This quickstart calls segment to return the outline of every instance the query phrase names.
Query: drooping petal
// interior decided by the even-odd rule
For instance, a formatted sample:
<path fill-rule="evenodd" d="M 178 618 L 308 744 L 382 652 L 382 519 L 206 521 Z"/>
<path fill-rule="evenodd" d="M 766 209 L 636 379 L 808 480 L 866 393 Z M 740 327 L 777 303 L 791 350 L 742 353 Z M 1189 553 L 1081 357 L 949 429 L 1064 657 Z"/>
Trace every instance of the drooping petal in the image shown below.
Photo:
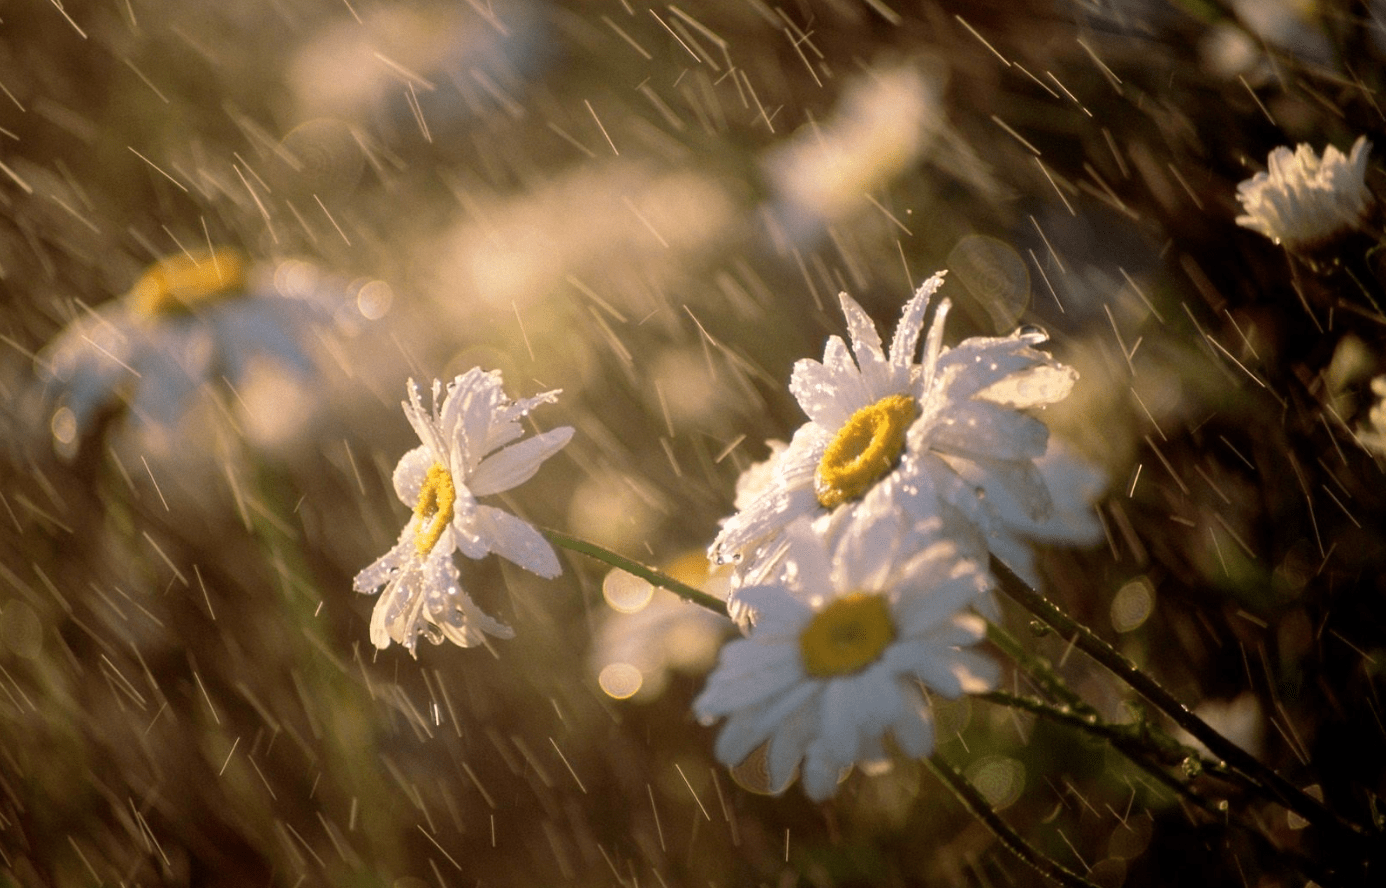
<path fill-rule="evenodd" d="M 505 511 L 484 505 L 478 505 L 471 525 L 488 550 L 544 578 L 554 578 L 562 572 L 553 548 L 540 532 L 527 522 Z"/>
<path fill-rule="evenodd" d="M 565 426 L 520 441 L 488 456 L 477 465 L 467 483 L 474 496 L 484 496 L 509 490 L 529 480 L 537 471 L 541 464 L 567 444 L 574 434 L 573 427 Z"/>

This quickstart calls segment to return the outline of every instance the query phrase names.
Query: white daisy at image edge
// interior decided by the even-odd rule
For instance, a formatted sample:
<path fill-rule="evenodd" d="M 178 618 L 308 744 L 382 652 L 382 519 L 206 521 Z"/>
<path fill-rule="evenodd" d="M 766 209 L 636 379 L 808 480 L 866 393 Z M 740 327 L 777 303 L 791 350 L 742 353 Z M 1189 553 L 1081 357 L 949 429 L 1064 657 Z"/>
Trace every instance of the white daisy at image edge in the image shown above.
<path fill-rule="evenodd" d="M 518 421 L 539 405 L 556 401 L 557 389 L 514 402 L 504 394 L 500 372 L 474 368 L 451 381 L 440 405 L 441 381 L 432 383 L 432 411 L 423 408 L 419 388 L 411 378 L 403 411 L 422 443 L 402 456 L 392 476 L 396 495 L 414 511 L 393 549 L 355 576 L 353 588 L 367 594 L 384 585 L 371 619 L 370 638 L 377 649 L 399 642 L 413 653 L 420 634 L 436 645 L 446 639 L 466 648 L 481 643 L 485 634 L 509 639 L 514 630 L 483 612 L 463 589 L 453 555 L 456 551 L 473 560 L 494 553 L 542 577 L 553 578 L 562 571 L 550 543 L 530 524 L 504 510 L 477 503 L 477 498 L 510 490 L 531 478 L 542 463 L 567 444 L 575 430 L 565 426 L 519 441 L 525 432 Z"/>
<path fill-rule="evenodd" d="M 1054 498 L 1036 461 L 1047 453 L 1049 434 L 1044 422 L 1024 411 L 1066 398 L 1078 374 L 1035 348 L 1048 339 L 1042 331 L 1022 329 L 1003 337 L 972 337 L 949 349 L 941 343 L 950 301 L 941 299 L 924 340 L 922 361 L 916 361 L 930 300 L 944 282 L 942 271 L 925 282 L 906 305 L 887 352 L 871 319 L 848 294 L 839 296 L 852 346 L 836 335 L 828 339 L 822 363 L 805 358 L 795 363 L 789 388 L 809 419 L 782 451 L 777 446 L 770 462 L 750 467 L 755 480 L 738 485 L 737 512 L 725 521 L 708 554 L 715 562 L 737 562 L 740 579 L 749 584 L 766 580 L 783 553 L 784 530 L 797 519 L 809 518 L 830 545 L 876 515 L 899 513 L 919 523 L 942 518 L 944 530 L 969 556 L 984 559 L 988 549 L 1029 580 L 1034 556 L 1025 537 L 1045 528 L 1053 536 Z M 1090 535 L 1084 527 L 1071 542 L 1087 544 Z M 741 596 L 736 592 L 732 605 L 736 614 Z"/>
<path fill-rule="evenodd" d="M 1374 198 L 1366 183 L 1367 162 L 1372 143 L 1360 135 L 1346 155 L 1331 144 L 1325 148 L 1322 159 L 1309 144 L 1299 144 L 1293 152 L 1285 146 L 1275 148 L 1268 157 L 1268 169 L 1237 185 L 1237 198 L 1246 212 L 1234 220 L 1239 225 L 1256 231 L 1292 250 L 1312 248 L 1363 224 Z"/>
<path fill-rule="evenodd" d="M 819 802 L 833 795 L 847 767 L 887 761 L 890 754 L 887 735 L 904 755 L 922 759 L 934 748 L 933 717 L 922 687 L 947 698 L 994 689 L 1000 668 L 985 656 L 967 649 L 985 636 L 985 621 L 966 610 L 984 594 L 991 581 L 975 561 L 962 558 L 956 545 L 945 539 L 924 545 L 895 518 L 876 517 L 832 554 L 803 521 L 788 532 L 786 582 L 745 587 L 741 594 L 758 615 L 748 637 L 729 642 L 693 709 L 704 723 L 727 717 L 714 747 L 718 760 L 731 767 L 738 765 L 764 743 L 770 788 L 783 790 L 799 768 L 806 794 Z"/>

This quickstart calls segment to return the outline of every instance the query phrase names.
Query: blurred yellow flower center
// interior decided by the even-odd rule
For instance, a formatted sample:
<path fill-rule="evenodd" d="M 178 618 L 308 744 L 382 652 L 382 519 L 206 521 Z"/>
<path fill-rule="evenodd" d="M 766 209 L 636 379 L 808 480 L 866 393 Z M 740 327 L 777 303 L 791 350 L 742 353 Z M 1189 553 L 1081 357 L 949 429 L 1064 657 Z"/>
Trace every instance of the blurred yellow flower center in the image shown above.
<path fill-rule="evenodd" d="M 861 495 L 896 465 L 904 448 L 908 428 L 920 412 L 916 400 L 909 395 L 897 394 L 882 399 L 855 412 L 828 445 L 815 472 L 815 491 L 819 504 L 829 509 Z"/>
<path fill-rule="evenodd" d="M 164 259 L 150 266 L 131 289 L 129 297 L 135 310 L 149 318 L 185 311 L 198 304 L 237 294 L 244 290 L 246 276 L 245 259 L 238 251 L 225 248 Z"/>
<path fill-rule="evenodd" d="M 817 613 L 799 636 L 800 652 L 805 671 L 812 677 L 827 678 L 855 673 L 875 662 L 895 637 L 895 629 L 886 599 L 879 594 L 855 592 L 834 600 Z"/>
<path fill-rule="evenodd" d="M 448 471 L 438 463 L 428 469 L 414 512 L 419 521 L 415 537 L 416 550 L 421 557 L 429 553 L 453 518 L 456 494 L 452 478 Z"/>

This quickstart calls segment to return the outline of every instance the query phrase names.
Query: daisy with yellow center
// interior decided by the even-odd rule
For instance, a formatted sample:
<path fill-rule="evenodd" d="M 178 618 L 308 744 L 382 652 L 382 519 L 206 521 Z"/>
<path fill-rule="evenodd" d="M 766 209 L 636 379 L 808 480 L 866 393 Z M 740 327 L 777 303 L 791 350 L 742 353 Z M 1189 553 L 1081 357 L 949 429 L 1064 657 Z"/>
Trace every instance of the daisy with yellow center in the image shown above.
<path fill-rule="evenodd" d="M 736 513 L 727 519 L 708 553 L 716 562 L 734 562 L 742 586 L 773 577 L 773 565 L 783 554 L 785 529 L 798 519 L 809 519 L 831 546 L 872 515 L 898 513 L 915 523 L 942 520 L 948 534 L 973 557 L 984 558 L 988 549 L 1024 573 L 1032 556 L 1022 536 L 1046 523 L 1052 509 L 1051 494 L 1036 464 L 1048 448 L 1048 427 L 1027 411 L 1065 398 L 1077 375 L 1038 349 L 1046 335 L 1025 329 L 1004 337 L 969 339 L 950 349 L 943 345 L 943 328 L 950 302 L 941 300 L 925 333 L 925 313 L 944 280 L 942 271 L 925 282 L 906 305 L 887 351 L 872 320 L 849 295 L 839 296 L 851 343 L 830 336 L 822 361 L 800 360 L 794 367 L 789 388 L 808 417 L 786 448 L 776 450 L 770 462 L 752 468 L 755 483 L 739 485 Z M 746 611 L 736 593 L 728 609 L 740 619 Z"/>
<path fill-rule="evenodd" d="M 844 772 L 854 764 L 879 762 L 888 759 L 887 736 L 906 756 L 925 757 L 933 750 L 932 715 L 922 688 L 949 698 L 993 689 L 1000 671 L 993 662 L 969 648 L 984 636 L 984 621 L 967 610 L 985 594 L 990 582 L 976 562 L 962 557 L 955 543 L 925 537 L 893 516 L 876 516 L 833 550 L 802 521 L 786 533 L 783 580 L 744 587 L 740 594 L 758 616 L 747 637 L 729 643 L 693 708 L 704 722 L 727 718 L 716 743 L 717 759 L 734 768 L 764 744 L 769 786 L 785 788 L 799 768 L 806 794 L 818 801 L 833 795 Z"/>
<path fill-rule="evenodd" d="M 566 426 L 527 438 L 519 421 L 540 404 L 556 401 L 557 390 L 514 402 L 504 394 L 500 372 L 473 369 L 451 381 L 444 396 L 440 382 L 434 381 L 432 410 L 424 408 L 418 386 L 410 379 L 404 412 L 422 443 L 402 457 L 394 472 L 394 487 L 400 500 L 414 511 L 394 547 L 355 577 L 354 589 L 369 594 L 384 586 L 371 618 L 371 640 L 379 649 L 398 642 L 414 652 L 419 635 L 436 644 L 446 639 L 466 648 L 480 643 L 485 634 L 511 638 L 513 630 L 482 611 L 462 588 L 453 553 L 477 560 L 493 552 L 546 579 L 561 573 L 553 548 L 534 527 L 506 511 L 476 502 L 477 498 L 510 490 L 531 478 L 542 463 L 570 441 L 574 429 Z"/>
<path fill-rule="evenodd" d="M 346 283 L 330 279 L 305 262 L 255 264 L 238 249 L 220 247 L 162 258 L 148 266 L 123 296 L 93 307 L 73 306 L 71 322 L 39 353 L 36 365 L 44 387 L 42 397 L 51 405 L 54 446 L 61 455 L 72 456 L 101 416 L 126 407 L 129 418 L 147 429 L 168 430 L 182 417 L 206 383 L 241 389 L 262 359 L 307 379 L 315 368 L 305 344 L 336 325 Z"/>

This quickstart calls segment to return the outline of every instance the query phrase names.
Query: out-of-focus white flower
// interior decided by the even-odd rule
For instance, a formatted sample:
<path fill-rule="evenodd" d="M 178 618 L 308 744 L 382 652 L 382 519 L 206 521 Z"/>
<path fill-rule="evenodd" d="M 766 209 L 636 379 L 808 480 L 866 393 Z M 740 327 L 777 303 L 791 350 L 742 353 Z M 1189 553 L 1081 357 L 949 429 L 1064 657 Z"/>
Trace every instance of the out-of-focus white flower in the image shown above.
<path fill-rule="evenodd" d="M 317 275 L 287 275 L 252 268 L 238 250 L 222 249 L 168 258 L 150 266 L 124 297 L 78 315 L 38 356 L 37 365 L 45 384 L 45 396 L 55 403 L 51 424 L 55 446 L 64 456 L 74 454 L 100 411 L 123 398 L 137 422 L 165 428 L 181 416 L 196 389 L 209 380 L 223 379 L 234 387 L 242 383 L 255 359 L 265 356 L 304 376 L 313 370 L 303 344 L 314 325 L 328 323 L 344 301 L 331 285 L 324 286 Z"/>
<path fill-rule="evenodd" d="M 1376 399 L 1369 411 L 1367 424 L 1359 428 L 1357 435 L 1359 442 L 1378 456 L 1386 457 L 1386 374 L 1372 379 L 1371 388 Z"/>
<path fill-rule="evenodd" d="M 412 130 L 426 140 L 450 136 L 495 107 L 515 117 L 523 115 L 524 80 L 552 59 L 545 18 L 529 0 L 471 6 L 464 4 L 383 4 L 327 22 L 295 50 L 286 73 L 286 84 L 301 117 L 325 116 L 353 121 L 377 119 L 385 129 L 402 132 Z"/>
<path fill-rule="evenodd" d="M 972 557 L 984 558 L 988 548 L 1019 571 L 1028 564 L 1028 546 L 1017 536 L 1043 528 L 1056 539 L 1063 539 L 1062 526 L 1047 524 L 1054 513 L 1050 490 L 1035 461 L 1046 453 L 1049 433 L 1044 423 L 1021 410 L 1053 403 L 1068 395 L 1077 374 L 1034 347 L 1047 339 L 1042 332 L 1021 330 L 1007 337 L 972 338 L 951 349 L 942 346 L 943 323 L 950 303 L 941 301 L 925 341 L 922 362 L 916 359 L 929 300 L 942 284 L 942 272 L 924 283 L 906 306 L 887 354 L 872 321 L 850 296 L 840 296 L 852 343 L 830 336 L 822 362 L 801 359 L 795 366 L 789 388 L 809 418 L 772 462 L 768 483 L 762 479 L 767 467 L 754 468 L 761 480 L 738 491 L 738 512 L 725 521 L 708 554 L 716 561 L 738 560 L 742 577 L 767 576 L 762 570 L 781 556 L 785 529 L 798 518 L 809 518 L 830 543 L 881 514 L 899 513 L 917 525 L 934 521 Z"/>
<path fill-rule="evenodd" d="M 769 786 L 785 787 L 801 762 L 805 792 L 816 801 L 832 796 L 845 768 L 887 760 L 886 736 L 909 757 L 929 756 L 934 744 L 932 714 L 919 684 L 948 698 L 993 689 L 1000 673 L 996 664 L 968 648 L 984 636 L 984 620 L 967 610 L 989 587 L 989 577 L 951 541 L 941 540 L 920 550 L 896 516 L 875 516 L 861 533 L 844 541 L 831 555 L 823 540 L 801 523 L 788 534 L 785 581 L 742 588 L 741 595 L 758 615 L 749 637 L 729 642 L 693 709 L 704 722 L 727 717 L 714 749 L 719 760 L 734 767 L 765 743 Z"/>
<path fill-rule="evenodd" d="M 572 427 L 561 427 L 515 443 L 524 434 L 519 420 L 540 404 L 555 402 L 558 390 L 512 402 L 503 392 L 501 373 L 474 368 L 450 382 L 440 405 L 441 382 L 434 380 L 432 411 L 424 409 L 418 386 L 410 379 L 404 413 L 423 443 L 403 455 L 392 476 L 397 496 L 414 511 L 393 549 L 356 575 L 353 585 L 357 592 L 368 593 L 385 586 L 372 615 L 370 634 L 374 646 L 385 649 L 393 640 L 414 652 L 419 634 L 436 645 L 446 639 L 466 648 L 480 643 L 486 633 L 506 638 L 514 636 L 511 628 L 484 613 L 462 588 L 453 552 L 477 560 L 493 552 L 540 576 L 551 579 L 562 571 L 552 547 L 533 526 L 506 511 L 477 503 L 476 498 L 509 490 L 531 478 L 542 462 L 562 448 L 574 434 Z"/>
<path fill-rule="evenodd" d="M 1327 146 L 1321 159 L 1309 145 L 1301 144 L 1292 152 L 1286 147 L 1276 147 L 1268 157 L 1268 169 L 1238 184 L 1237 197 L 1247 213 L 1236 217 L 1237 224 L 1254 230 L 1291 249 L 1310 248 L 1358 226 L 1364 221 L 1373 199 L 1365 180 L 1370 141 L 1360 135 L 1346 156 L 1334 146 Z"/>
<path fill-rule="evenodd" d="M 915 65 L 899 65 L 869 72 L 849 84 L 834 116 L 821 125 L 811 124 L 767 152 L 763 164 L 778 205 L 779 214 L 793 232 L 824 226 L 854 207 L 867 205 L 867 197 L 913 165 L 944 124 L 945 116 L 940 98 L 944 84 L 942 76 L 928 76 Z"/>
<path fill-rule="evenodd" d="M 729 627 L 725 616 L 691 603 L 620 570 L 612 570 L 603 585 L 603 593 L 612 610 L 605 612 L 588 659 L 602 689 L 614 698 L 654 699 L 663 691 L 672 673 L 703 674 L 712 664 Z M 709 572 L 709 563 L 701 550 L 684 555 L 663 567 L 667 575 L 725 600 L 727 594 L 727 569 Z"/>

